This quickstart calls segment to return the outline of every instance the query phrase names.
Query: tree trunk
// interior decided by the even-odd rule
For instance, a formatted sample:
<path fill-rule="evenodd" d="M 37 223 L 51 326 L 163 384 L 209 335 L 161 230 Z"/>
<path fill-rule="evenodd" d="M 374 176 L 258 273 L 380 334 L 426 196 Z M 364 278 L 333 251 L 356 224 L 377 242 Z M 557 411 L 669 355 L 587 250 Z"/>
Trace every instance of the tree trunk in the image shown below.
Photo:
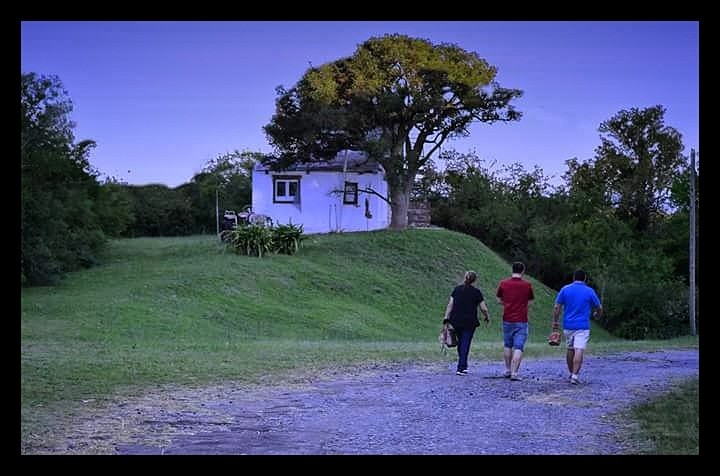
<path fill-rule="evenodd" d="M 394 188 L 390 191 L 391 199 L 391 212 L 392 212 L 390 228 L 397 230 L 403 230 L 408 228 L 408 210 L 410 193 L 407 184 L 403 184 Z"/>

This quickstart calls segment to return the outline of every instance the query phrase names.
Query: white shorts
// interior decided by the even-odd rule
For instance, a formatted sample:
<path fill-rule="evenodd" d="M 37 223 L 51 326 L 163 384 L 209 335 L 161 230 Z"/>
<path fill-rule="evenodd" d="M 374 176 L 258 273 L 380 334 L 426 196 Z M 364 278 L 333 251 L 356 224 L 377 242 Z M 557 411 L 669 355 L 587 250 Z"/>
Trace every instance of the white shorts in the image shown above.
<path fill-rule="evenodd" d="M 589 340 L 590 336 L 590 329 L 579 329 L 575 330 L 563 330 L 568 350 L 579 349 L 585 349 Z"/>

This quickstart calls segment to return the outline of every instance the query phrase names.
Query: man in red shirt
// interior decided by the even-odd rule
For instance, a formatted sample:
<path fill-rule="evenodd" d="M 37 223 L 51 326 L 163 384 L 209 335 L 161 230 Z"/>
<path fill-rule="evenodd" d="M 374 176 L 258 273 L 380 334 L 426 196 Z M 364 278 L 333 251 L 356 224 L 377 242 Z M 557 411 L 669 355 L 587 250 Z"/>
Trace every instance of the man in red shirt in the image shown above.
<path fill-rule="evenodd" d="M 512 267 L 512 274 L 510 278 L 500 281 L 496 294 L 497 300 L 503 307 L 503 323 L 504 359 L 506 370 L 504 376 L 514 381 L 522 380 L 518 373 L 526 340 L 528 335 L 528 307 L 534 298 L 532 286 L 530 282 L 522 279 L 525 268 L 523 262 L 513 262 Z"/>

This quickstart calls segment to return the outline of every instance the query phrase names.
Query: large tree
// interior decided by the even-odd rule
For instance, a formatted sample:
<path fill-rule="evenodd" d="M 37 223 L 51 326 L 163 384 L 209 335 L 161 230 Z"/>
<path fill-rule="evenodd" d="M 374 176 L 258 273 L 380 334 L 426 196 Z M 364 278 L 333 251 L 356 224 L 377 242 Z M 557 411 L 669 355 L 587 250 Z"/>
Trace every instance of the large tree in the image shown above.
<path fill-rule="evenodd" d="M 20 97 L 21 113 L 21 237 L 22 241 L 21 260 L 21 281 L 25 284 L 47 284 L 55 282 L 68 271 L 91 265 L 97 261 L 97 252 L 105 241 L 100 222 L 105 210 L 94 201 L 98 194 L 97 172 L 90 164 L 89 155 L 96 143 L 90 139 L 75 143 L 73 131 L 74 125 L 69 116 L 73 108 L 71 99 L 57 76 L 22 73 Z"/>
<path fill-rule="evenodd" d="M 627 110 L 622 110 L 610 119 L 600 124 L 601 144 L 596 150 L 595 168 L 620 219 L 632 225 L 635 230 L 641 233 L 647 230 L 656 216 L 665 214 L 670 201 L 672 185 L 680 174 L 685 159 L 680 155 L 684 148 L 680 133 L 675 129 L 664 124 L 665 109 L 661 104 L 644 109 L 634 108 Z"/>
<path fill-rule="evenodd" d="M 517 121 L 521 115 L 509 102 L 522 94 L 520 90 L 502 88 L 495 80 L 497 69 L 475 53 L 467 51 L 453 44 L 433 44 L 427 40 L 394 34 L 371 38 L 361 44 L 352 56 L 309 69 L 293 88 L 278 88 L 277 109 L 271 121 L 264 129 L 277 154 L 273 159 L 275 168 L 280 169 L 294 163 L 329 159 L 344 149 L 362 150 L 384 167 L 389 188 L 389 197 L 383 197 L 390 203 L 392 211 L 391 228 L 406 229 L 408 203 L 416 174 L 445 141 L 452 137 L 469 135 L 469 126 L 474 122 Z"/>

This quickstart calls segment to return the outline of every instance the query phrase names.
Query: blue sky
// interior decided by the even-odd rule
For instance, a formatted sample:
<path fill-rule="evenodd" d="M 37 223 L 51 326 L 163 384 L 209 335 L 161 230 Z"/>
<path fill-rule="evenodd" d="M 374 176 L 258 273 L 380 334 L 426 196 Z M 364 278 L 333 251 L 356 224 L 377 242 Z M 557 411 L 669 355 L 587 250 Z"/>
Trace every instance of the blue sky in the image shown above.
<path fill-rule="evenodd" d="M 434 43 L 453 43 L 478 54 L 499 69 L 497 79 L 502 86 L 522 89 L 525 95 L 515 104 L 525 114 L 519 122 L 473 125 L 470 137 L 447 142 L 444 147 L 464 152 L 472 150 L 490 163 L 507 164 L 520 161 L 528 171 L 537 165 L 558 181 L 569 158 L 590 159 L 599 143 L 598 125 L 623 109 L 661 104 L 666 107 L 665 123 L 681 132 L 687 152 L 699 146 L 699 22 L 685 21 L 492 21 L 488 22 L 432 21 L 346 21 L 148 22 L 21 22 L 21 71 L 58 75 L 73 102 L 76 140 L 93 139 L 98 143 L 89 160 L 102 173 L 133 184 L 162 183 L 174 187 L 188 181 L 211 159 L 232 150 L 272 151 L 262 129 L 273 116 L 276 85 L 293 86 L 310 67 L 352 55 L 358 45 L 372 36 L 397 33 L 428 39 Z"/>

